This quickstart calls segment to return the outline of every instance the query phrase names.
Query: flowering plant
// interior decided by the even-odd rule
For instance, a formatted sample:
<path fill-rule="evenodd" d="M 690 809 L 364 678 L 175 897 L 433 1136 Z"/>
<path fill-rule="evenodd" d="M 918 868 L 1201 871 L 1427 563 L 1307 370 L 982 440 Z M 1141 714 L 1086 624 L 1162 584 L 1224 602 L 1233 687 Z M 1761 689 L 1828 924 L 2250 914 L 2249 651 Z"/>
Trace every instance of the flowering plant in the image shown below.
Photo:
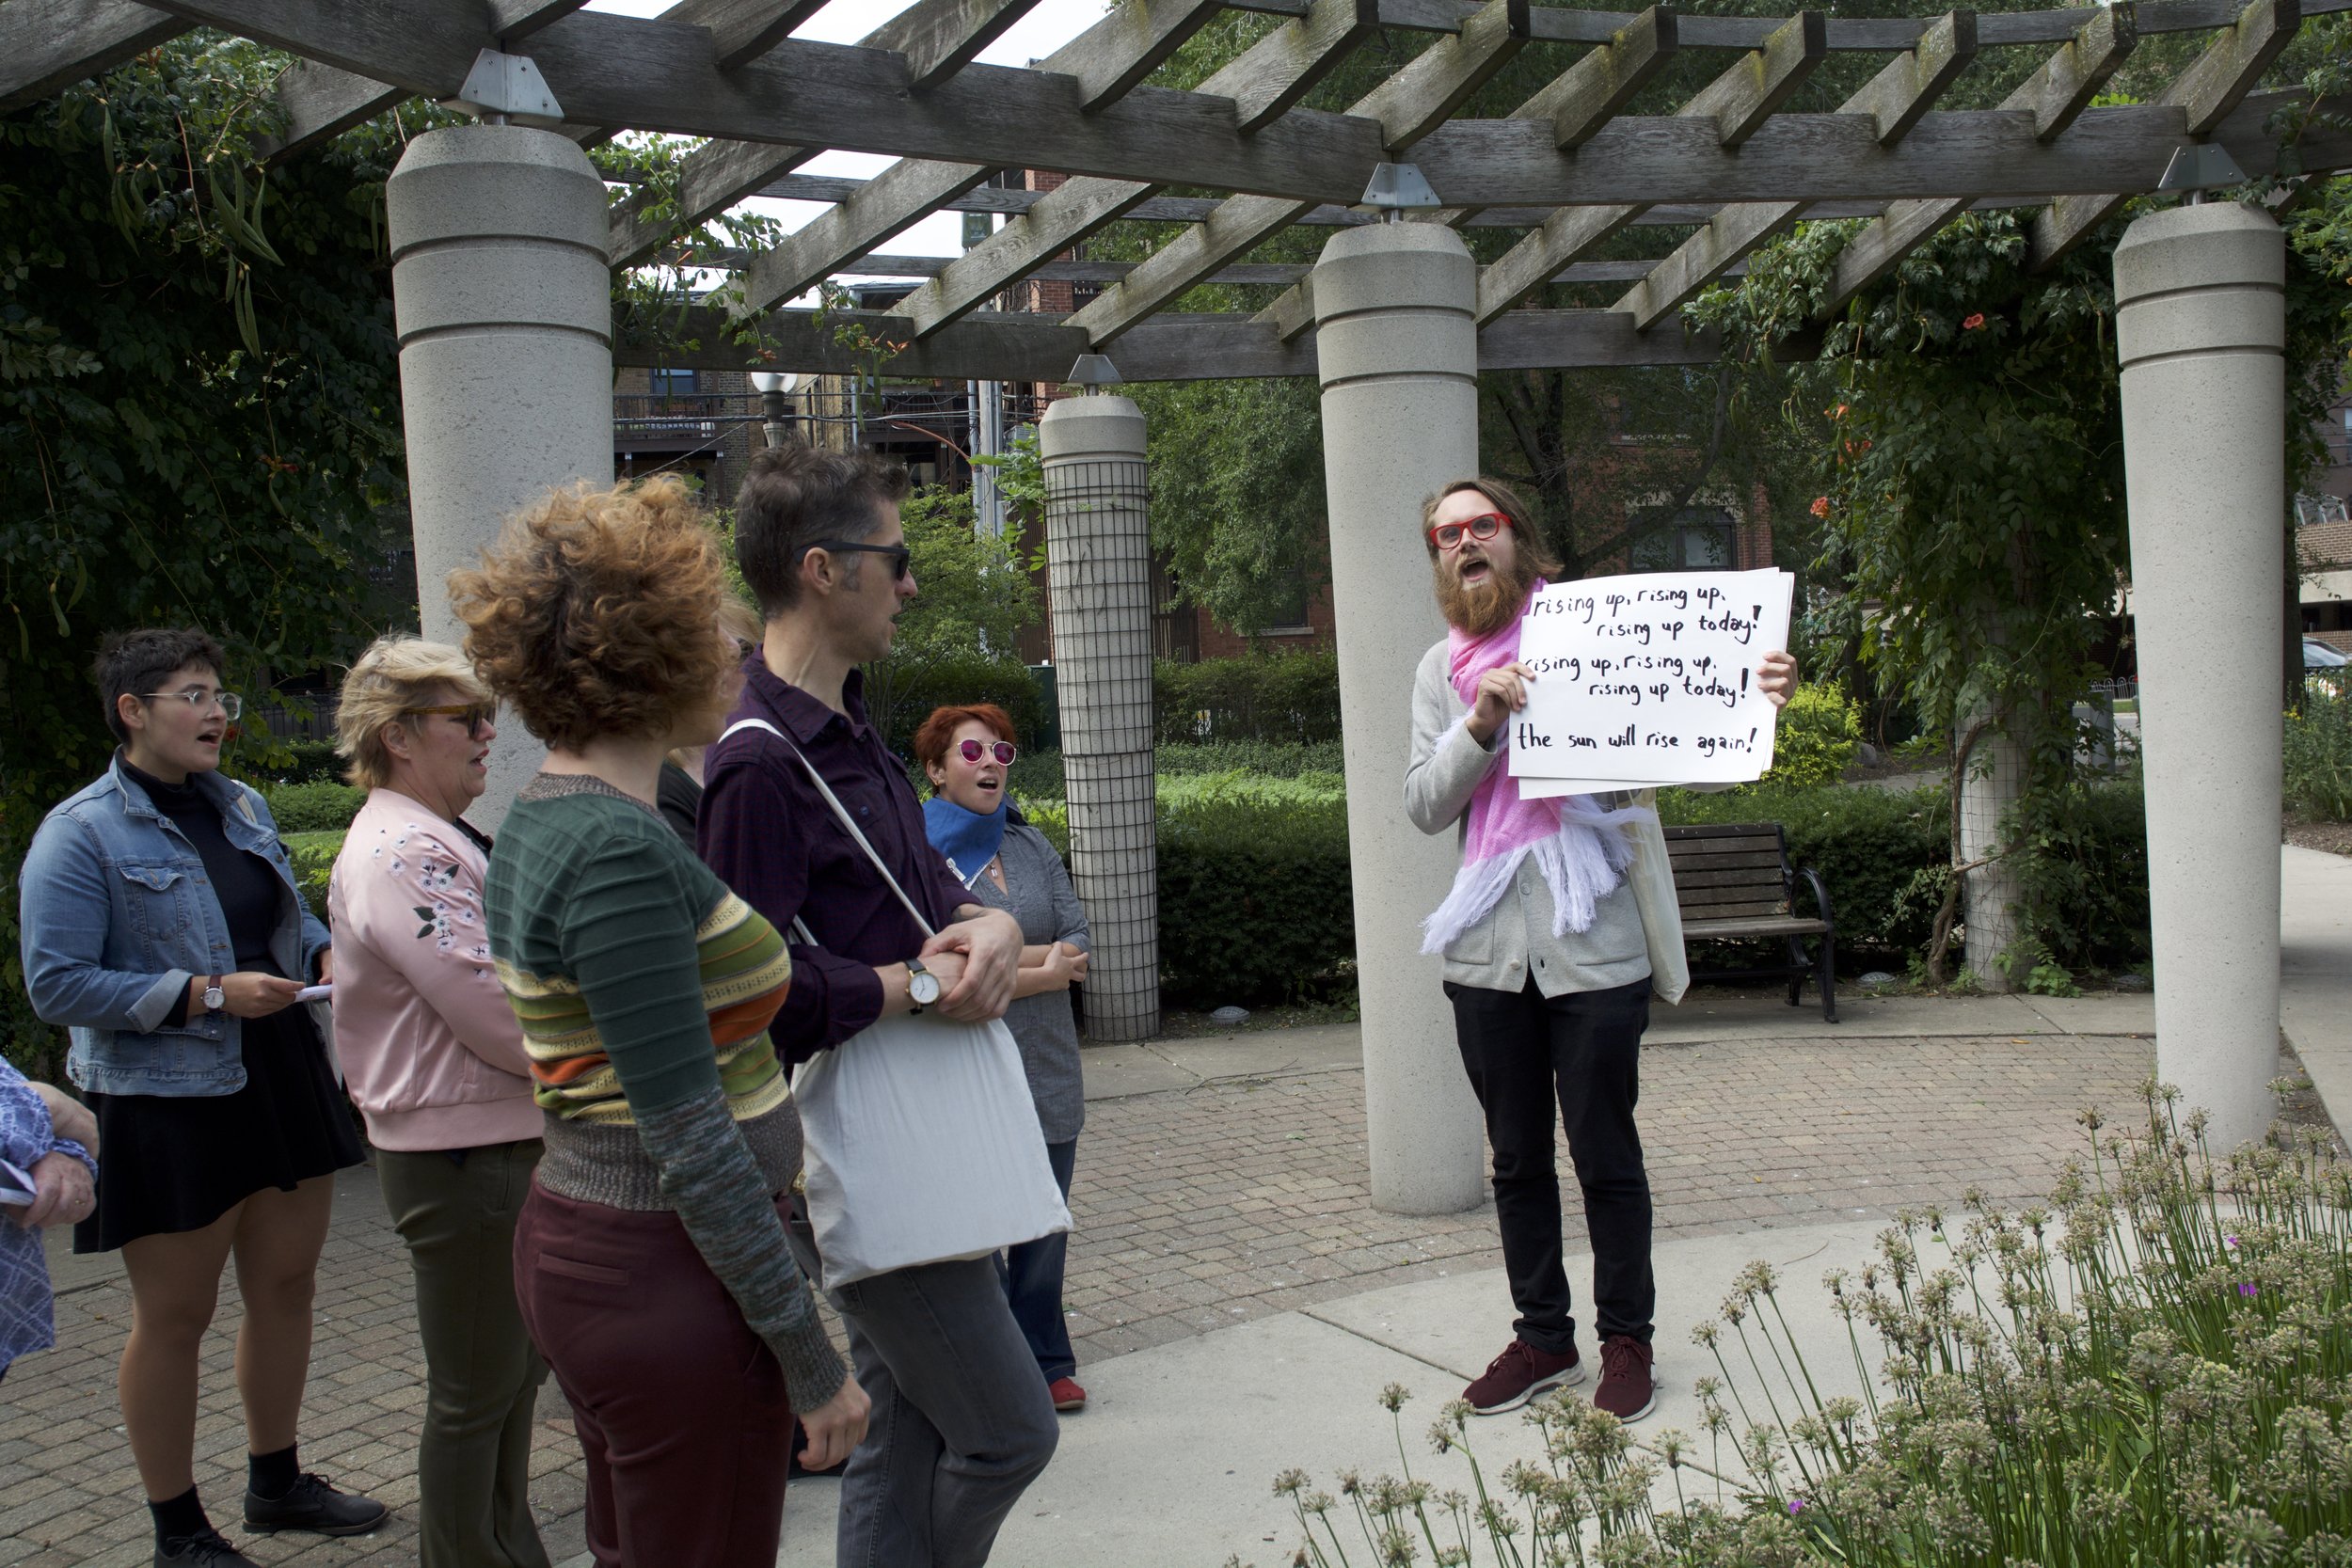
<path fill-rule="evenodd" d="M 2087 1111 L 2088 1157 L 2069 1163 L 2047 1205 L 2010 1214 L 1971 1194 L 1957 1234 L 1936 1209 L 1900 1214 L 1867 1267 L 1824 1275 L 1861 1379 L 1862 1398 L 1822 1397 L 1782 1313 L 1774 1270 L 1753 1262 L 1698 1338 L 1722 1373 L 1698 1382 L 1704 1441 L 1666 1430 L 1645 1441 L 1566 1389 L 1533 1401 L 1524 1418 L 1543 1433 L 1545 1464 L 1515 1464 L 1490 1487 L 1467 1442 L 1469 1407 L 1451 1402 L 1429 1434 L 1438 1453 L 1461 1452 L 1471 1492 L 1441 1492 L 1417 1479 L 1342 1477 L 1343 1504 L 1293 1470 L 1276 1481 L 1307 1532 L 1294 1564 L 1347 1564 L 1346 1534 L 1359 1535 L 1374 1563 L 1751 1567 L 1838 1563 L 1859 1568 L 2146 1568 L 2215 1564 L 2344 1564 L 2352 1555 L 2352 1177 L 2328 1129 L 2304 1129 L 2217 1159 L 2205 1143 L 2203 1113 L 2176 1116 L 2177 1090 L 2148 1083 L 2144 1127 L 2121 1135 Z M 1402 1387 L 1384 1392 L 1402 1443 Z"/>

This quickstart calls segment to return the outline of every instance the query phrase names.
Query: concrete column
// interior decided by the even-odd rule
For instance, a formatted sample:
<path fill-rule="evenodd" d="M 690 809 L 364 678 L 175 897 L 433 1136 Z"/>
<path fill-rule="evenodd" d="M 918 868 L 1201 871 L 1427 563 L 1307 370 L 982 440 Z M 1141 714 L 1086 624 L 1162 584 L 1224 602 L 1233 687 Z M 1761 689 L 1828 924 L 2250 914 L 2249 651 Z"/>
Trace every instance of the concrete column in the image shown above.
<path fill-rule="evenodd" d="M 450 571 L 473 564 L 508 518 L 551 489 L 580 482 L 607 486 L 612 480 L 610 273 L 606 259 L 607 203 L 602 181 L 577 144 L 551 132 L 508 125 L 476 125 L 432 130 L 413 141 L 388 182 L 387 201 L 421 629 L 429 639 L 462 641 L 445 590 Z M 490 787 L 469 818 L 490 829 L 544 756 L 544 748 L 510 717 L 492 750 Z"/>
<path fill-rule="evenodd" d="M 2284 508 L 2283 240 L 2273 219 L 2232 202 L 2212 202 L 2149 214 L 2131 224 L 2114 260 L 2151 868 L 2159 1076 L 2212 1116 L 2209 1138 L 2223 1150 L 2261 1135 L 2270 1120 L 2279 1029 L 2281 737 L 2279 682 Z"/>
<path fill-rule="evenodd" d="M 1086 1031 L 1096 1041 L 1135 1040 L 1156 1034 L 1160 1025 L 1151 558 L 1148 526 L 1145 420 L 1132 399 L 1094 394 L 1056 402 L 1041 421 L 1053 640 L 1068 797 L 1072 879 L 1088 915 L 1094 948 L 1085 992 Z"/>
<path fill-rule="evenodd" d="M 1478 474 L 1474 264 L 1458 235 L 1440 225 L 1386 224 L 1345 230 L 1327 245 L 1312 274 L 1343 721 L 1373 1203 L 1399 1213 L 1455 1212 L 1484 1198 L 1483 1122 L 1461 1067 L 1438 958 L 1420 954 L 1420 921 L 1443 899 L 1459 864 L 1456 834 L 1422 835 L 1404 815 L 1402 797 L 1410 692 L 1419 659 L 1444 633 L 1419 525 L 1422 499 L 1449 482 Z"/>

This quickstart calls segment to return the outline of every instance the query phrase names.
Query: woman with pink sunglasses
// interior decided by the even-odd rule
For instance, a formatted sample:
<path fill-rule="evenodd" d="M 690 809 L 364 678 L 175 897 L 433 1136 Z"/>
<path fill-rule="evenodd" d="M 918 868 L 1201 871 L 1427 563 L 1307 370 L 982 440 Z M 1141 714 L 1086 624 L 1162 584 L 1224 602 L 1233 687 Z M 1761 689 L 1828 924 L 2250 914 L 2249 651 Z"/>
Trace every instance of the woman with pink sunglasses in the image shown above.
<path fill-rule="evenodd" d="M 1022 1053 L 1052 1168 L 1066 1200 L 1070 1190 L 1084 1107 L 1078 1037 L 1068 990 L 1087 978 L 1090 940 L 1087 919 L 1058 852 L 1009 801 L 1008 774 L 1018 754 L 1010 717 L 993 704 L 938 707 L 917 731 L 913 748 L 935 792 L 924 807 L 927 834 L 979 902 L 1014 914 L 1025 941 L 1013 997 L 1005 1020 Z M 1010 1307 L 1041 1370 L 1057 1411 L 1082 1410 L 1088 1395 L 1074 1379 L 1075 1362 L 1061 1302 L 1068 1235 L 1059 1233 L 1009 1248 L 1003 1268 Z"/>

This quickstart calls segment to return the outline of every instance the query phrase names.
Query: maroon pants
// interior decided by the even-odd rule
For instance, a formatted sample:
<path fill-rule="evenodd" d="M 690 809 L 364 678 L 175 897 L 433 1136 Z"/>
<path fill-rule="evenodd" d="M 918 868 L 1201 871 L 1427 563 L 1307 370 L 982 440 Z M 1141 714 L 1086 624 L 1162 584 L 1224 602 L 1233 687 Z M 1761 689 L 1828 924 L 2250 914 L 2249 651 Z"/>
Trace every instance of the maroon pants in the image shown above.
<path fill-rule="evenodd" d="M 779 1364 L 705 1262 L 675 1213 L 625 1211 L 554 1196 L 534 1183 L 520 1212 L 515 1243 L 516 1298 L 526 1325 L 569 1402 L 587 1464 L 587 1542 L 597 1568 L 773 1568 L 779 1545 L 792 1416 Z"/>

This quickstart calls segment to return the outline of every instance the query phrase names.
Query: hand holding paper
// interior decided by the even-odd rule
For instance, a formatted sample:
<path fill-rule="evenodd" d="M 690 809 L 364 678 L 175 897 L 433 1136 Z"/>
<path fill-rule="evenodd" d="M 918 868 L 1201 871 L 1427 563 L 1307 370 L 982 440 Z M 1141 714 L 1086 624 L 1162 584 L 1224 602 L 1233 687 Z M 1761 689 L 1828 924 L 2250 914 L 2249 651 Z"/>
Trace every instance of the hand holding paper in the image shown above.
<path fill-rule="evenodd" d="M 1756 678 L 1764 655 L 1786 646 L 1794 578 L 1785 571 L 1763 571 L 1643 574 L 1549 585 L 1533 599 L 1520 634 L 1519 660 L 1534 673 L 1526 705 L 1508 721 L 1509 770 L 1530 796 L 1645 787 L 1665 783 L 1737 783 L 1753 781 L 1771 766 L 1777 707 Z"/>

